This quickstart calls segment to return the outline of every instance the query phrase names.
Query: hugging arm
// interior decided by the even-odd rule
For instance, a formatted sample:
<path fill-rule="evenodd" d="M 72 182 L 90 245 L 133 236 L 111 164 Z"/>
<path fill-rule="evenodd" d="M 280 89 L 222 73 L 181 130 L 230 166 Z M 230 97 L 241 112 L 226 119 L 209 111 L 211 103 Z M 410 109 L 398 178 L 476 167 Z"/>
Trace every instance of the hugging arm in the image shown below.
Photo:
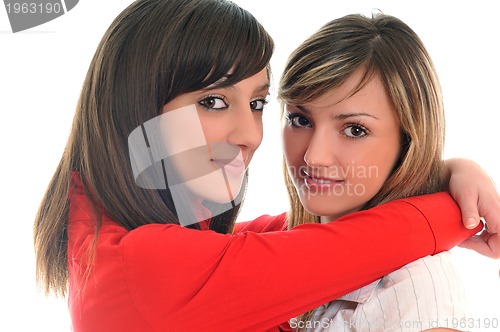
<path fill-rule="evenodd" d="M 287 231 L 272 231 L 261 233 L 248 230 L 231 235 L 196 231 L 173 225 L 148 225 L 135 230 L 121 242 L 124 266 L 128 267 L 127 276 L 138 288 L 129 290 L 143 306 L 137 310 L 162 318 L 174 329 L 191 330 L 204 326 L 209 330 L 221 330 L 228 326 L 238 326 L 241 330 L 262 331 L 275 327 L 293 317 L 330 301 L 369 283 L 415 259 L 449 249 L 479 230 L 467 230 L 459 221 L 460 211 L 448 193 L 414 197 L 387 203 L 368 210 L 353 213 L 328 224 L 304 224 Z M 221 315 L 220 308 L 231 308 L 231 315 Z M 191 315 L 203 307 L 203 315 Z M 148 303 L 163 303 L 153 307 Z"/>

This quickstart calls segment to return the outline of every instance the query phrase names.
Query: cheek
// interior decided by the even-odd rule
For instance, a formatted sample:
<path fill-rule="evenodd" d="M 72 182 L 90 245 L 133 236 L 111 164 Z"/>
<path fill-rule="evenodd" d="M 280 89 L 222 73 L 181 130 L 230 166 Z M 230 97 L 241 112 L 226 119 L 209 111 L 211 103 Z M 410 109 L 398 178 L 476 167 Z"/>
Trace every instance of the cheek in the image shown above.
<path fill-rule="evenodd" d="M 357 182 L 364 182 L 365 185 L 372 187 L 372 191 L 376 192 L 379 190 L 390 175 L 400 154 L 400 150 L 399 141 L 387 140 L 383 142 L 379 142 L 374 146 L 366 150 L 361 156 L 357 163 L 356 172 Z"/>
<path fill-rule="evenodd" d="M 255 124 L 258 129 L 259 135 L 259 146 L 262 141 L 263 137 L 263 127 L 262 114 L 258 115 L 256 115 L 256 118 L 254 118 L 256 122 L 256 124 Z"/>
<path fill-rule="evenodd" d="M 381 170 L 383 172 L 381 175 L 385 176 L 384 180 L 389 176 L 401 154 L 401 141 L 398 134 L 398 136 L 391 137 L 386 140 L 386 143 L 381 145 L 379 151 L 379 157 L 378 157 Z"/>
<path fill-rule="evenodd" d="M 283 142 L 283 150 L 286 162 L 289 166 L 293 165 L 302 164 L 304 159 L 305 152 L 307 151 L 308 144 L 310 139 L 308 133 L 303 130 L 295 130 L 287 126 L 282 130 Z"/>
<path fill-rule="evenodd" d="M 226 118 L 217 116 L 200 116 L 201 125 L 205 139 L 207 143 L 216 142 L 223 142 L 227 141 L 227 128 L 231 128 L 227 122 Z"/>

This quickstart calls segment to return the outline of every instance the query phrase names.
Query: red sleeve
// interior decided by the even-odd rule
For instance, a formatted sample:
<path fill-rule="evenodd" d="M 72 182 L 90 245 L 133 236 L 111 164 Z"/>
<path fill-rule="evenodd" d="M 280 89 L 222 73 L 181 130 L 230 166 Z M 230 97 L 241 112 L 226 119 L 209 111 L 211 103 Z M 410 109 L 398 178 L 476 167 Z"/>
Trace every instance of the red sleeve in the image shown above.
<path fill-rule="evenodd" d="M 263 233 L 275 231 L 283 231 L 287 229 L 286 213 L 282 213 L 282 214 L 275 216 L 264 215 L 257 218 L 255 220 L 243 222 L 237 222 L 234 227 L 233 234 L 245 232 L 249 231 L 259 233 Z"/>
<path fill-rule="evenodd" d="M 329 224 L 304 224 L 287 231 L 262 233 L 246 232 L 233 235 L 224 235 L 209 231 L 202 232 L 173 225 L 153 225 L 143 226 L 131 232 L 122 240 L 124 269 L 126 273 L 128 291 L 138 311 L 142 313 L 154 330 L 162 330 L 167 326 L 174 331 L 221 331 L 225 330 L 266 331 L 295 316 L 318 306 L 371 282 L 417 258 L 451 248 L 479 230 L 465 230 L 460 221 L 460 211 L 449 194 L 440 193 L 390 202 L 372 209 L 351 214 Z"/>

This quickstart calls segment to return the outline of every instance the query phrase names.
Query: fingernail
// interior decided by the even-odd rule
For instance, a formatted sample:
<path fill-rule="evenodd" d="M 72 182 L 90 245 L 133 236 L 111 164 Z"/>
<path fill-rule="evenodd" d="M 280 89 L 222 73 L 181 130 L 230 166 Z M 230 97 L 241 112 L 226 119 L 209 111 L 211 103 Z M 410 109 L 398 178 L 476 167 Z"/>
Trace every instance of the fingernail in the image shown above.
<path fill-rule="evenodd" d="M 473 217 L 469 217 L 466 222 L 465 224 L 466 228 L 471 229 L 475 228 L 477 225 L 476 219 Z"/>

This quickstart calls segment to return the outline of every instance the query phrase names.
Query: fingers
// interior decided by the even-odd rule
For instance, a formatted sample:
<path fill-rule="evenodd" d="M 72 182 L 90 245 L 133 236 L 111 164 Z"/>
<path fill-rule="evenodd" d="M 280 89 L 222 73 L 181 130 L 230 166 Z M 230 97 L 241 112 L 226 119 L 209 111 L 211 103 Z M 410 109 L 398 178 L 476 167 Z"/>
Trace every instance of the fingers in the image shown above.
<path fill-rule="evenodd" d="M 491 258 L 500 259 L 500 235 L 497 233 L 493 234 L 490 234 L 490 235 L 486 241 L 490 249 L 491 253 Z"/>
<path fill-rule="evenodd" d="M 469 229 L 473 229 L 479 224 L 480 220 L 480 212 L 478 208 L 478 200 L 479 202 L 478 192 L 474 190 L 464 190 L 456 195 L 455 199 L 460 207 L 462 216 L 462 220 L 465 227 Z"/>
<path fill-rule="evenodd" d="M 479 212 L 484 219 L 487 225 L 488 229 L 490 233 L 500 233 L 500 196 L 496 192 L 487 197 L 480 198 L 478 206 Z"/>
<path fill-rule="evenodd" d="M 459 246 L 474 250 L 488 257 L 495 258 L 500 258 L 500 241 L 499 237 L 500 229 L 500 194 L 497 190 L 493 181 L 478 165 L 470 161 L 459 160 L 449 164 L 451 173 L 449 181 L 449 189 L 451 194 L 460 207 L 461 211 L 463 224 L 470 229 L 475 227 L 483 220 L 486 224 L 487 228 L 481 235 L 472 237 Z"/>
<path fill-rule="evenodd" d="M 473 236 L 460 244 L 457 246 L 464 248 L 475 251 L 485 256 L 490 257 L 491 253 L 488 246 L 487 245 L 484 241 L 477 236 Z"/>
<path fill-rule="evenodd" d="M 473 250 L 485 256 L 495 259 L 500 259 L 500 239 L 499 234 L 492 234 L 484 230 L 480 235 L 476 235 L 468 239 L 458 246 L 467 249 Z"/>

